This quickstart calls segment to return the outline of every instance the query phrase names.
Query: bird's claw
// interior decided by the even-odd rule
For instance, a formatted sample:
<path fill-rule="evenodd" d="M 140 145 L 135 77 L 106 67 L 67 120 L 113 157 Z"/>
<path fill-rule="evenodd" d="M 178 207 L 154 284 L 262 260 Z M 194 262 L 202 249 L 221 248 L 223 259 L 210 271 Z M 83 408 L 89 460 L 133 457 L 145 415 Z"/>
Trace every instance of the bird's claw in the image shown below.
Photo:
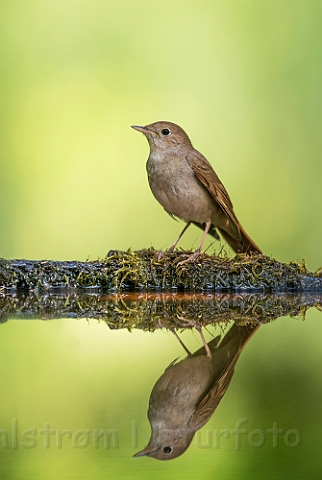
<path fill-rule="evenodd" d="M 195 261 L 200 255 L 200 251 L 196 250 L 193 254 L 185 254 L 181 256 L 187 257 L 186 259 L 179 262 L 176 264 L 179 266 L 183 265 L 187 263 Z"/>

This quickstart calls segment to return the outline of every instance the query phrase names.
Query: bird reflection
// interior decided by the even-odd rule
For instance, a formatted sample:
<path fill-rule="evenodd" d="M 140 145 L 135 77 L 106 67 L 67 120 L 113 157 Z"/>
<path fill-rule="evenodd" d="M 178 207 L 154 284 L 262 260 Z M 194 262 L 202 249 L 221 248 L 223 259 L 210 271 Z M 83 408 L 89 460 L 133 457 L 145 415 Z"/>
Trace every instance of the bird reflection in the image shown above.
<path fill-rule="evenodd" d="M 134 455 L 135 457 L 147 456 L 162 460 L 174 459 L 184 453 L 192 441 L 194 434 L 208 422 L 222 398 L 226 392 L 231 381 L 236 363 L 245 345 L 258 328 L 259 324 L 253 325 L 239 326 L 234 324 L 220 341 L 220 335 L 207 344 L 203 337 L 204 346 L 192 354 L 184 347 L 188 353 L 187 357 L 180 361 L 175 360 L 170 364 L 154 386 L 151 393 L 148 412 L 148 417 L 151 427 L 151 437 L 146 448 Z"/>

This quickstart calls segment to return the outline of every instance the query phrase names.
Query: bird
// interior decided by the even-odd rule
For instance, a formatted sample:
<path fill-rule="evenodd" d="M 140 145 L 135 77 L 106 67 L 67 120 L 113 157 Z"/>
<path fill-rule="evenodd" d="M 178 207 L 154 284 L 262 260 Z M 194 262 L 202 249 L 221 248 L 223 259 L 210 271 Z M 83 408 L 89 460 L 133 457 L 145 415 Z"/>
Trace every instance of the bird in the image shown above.
<path fill-rule="evenodd" d="M 132 128 L 144 134 L 148 141 L 150 148 L 150 153 L 146 165 L 149 184 L 153 194 L 158 201 L 172 217 L 181 219 L 187 223 L 179 236 L 168 251 L 173 252 L 177 244 L 189 226 L 193 224 L 203 229 L 204 233 L 196 251 L 180 264 L 197 259 L 207 234 L 219 240 L 218 231 L 236 253 L 248 253 L 252 252 L 260 254 L 261 250 L 247 234 L 236 217 L 230 197 L 208 160 L 198 151 L 194 148 L 186 132 L 177 124 L 166 121 L 159 121 L 145 126 L 132 125 Z"/>
<path fill-rule="evenodd" d="M 147 447 L 135 454 L 134 457 L 148 456 L 160 460 L 168 460 L 173 459 L 183 454 L 191 444 L 194 434 L 208 422 L 230 385 L 236 363 L 245 345 L 259 327 L 259 323 L 240 326 L 234 323 L 220 342 L 220 335 L 211 340 L 208 345 L 201 348 L 180 361 L 174 360 L 154 385 L 149 399 L 148 417 L 151 428 L 151 436 Z"/>

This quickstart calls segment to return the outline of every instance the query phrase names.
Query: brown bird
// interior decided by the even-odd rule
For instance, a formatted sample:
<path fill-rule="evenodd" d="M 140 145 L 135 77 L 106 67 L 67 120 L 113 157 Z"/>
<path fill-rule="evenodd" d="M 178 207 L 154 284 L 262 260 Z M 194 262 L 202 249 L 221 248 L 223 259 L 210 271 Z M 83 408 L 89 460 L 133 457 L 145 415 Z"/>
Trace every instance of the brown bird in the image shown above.
<path fill-rule="evenodd" d="M 150 439 L 146 448 L 134 455 L 136 457 L 147 456 L 162 460 L 174 459 L 184 453 L 190 444 L 195 433 L 207 423 L 230 385 L 236 363 L 243 349 L 247 342 L 259 327 L 258 325 L 237 326 L 235 323 L 220 342 L 218 337 L 209 342 L 207 350 L 203 347 L 179 362 L 172 362 L 154 386 L 150 396 L 148 416 L 152 431 Z"/>
<path fill-rule="evenodd" d="M 174 123 L 162 121 L 143 126 L 131 126 L 136 130 L 143 133 L 149 142 L 150 154 L 146 165 L 150 187 L 155 197 L 168 213 L 185 221 L 186 225 L 181 233 L 169 251 L 173 251 L 178 242 L 191 223 L 205 230 L 202 239 L 195 253 L 182 263 L 196 259 L 199 255 L 207 233 L 219 240 L 217 230 L 236 252 L 246 253 L 251 252 L 262 253 L 260 249 L 245 232 L 235 215 L 229 195 L 208 161 L 201 153 L 194 149 L 189 138 L 183 129 Z"/>

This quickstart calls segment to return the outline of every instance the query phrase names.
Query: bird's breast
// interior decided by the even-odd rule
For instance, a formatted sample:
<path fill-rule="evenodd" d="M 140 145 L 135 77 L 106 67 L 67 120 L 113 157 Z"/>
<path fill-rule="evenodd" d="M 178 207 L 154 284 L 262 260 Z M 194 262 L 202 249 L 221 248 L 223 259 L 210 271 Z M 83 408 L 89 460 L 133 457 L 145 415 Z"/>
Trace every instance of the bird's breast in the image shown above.
<path fill-rule="evenodd" d="M 154 155 L 150 155 L 146 165 L 147 169 L 149 184 L 153 194 L 160 204 L 170 213 L 186 221 L 194 221 L 198 223 L 205 223 L 213 216 L 213 209 L 218 208 L 208 192 L 195 177 L 194 173 L 185 158 L 179 158 L 176 156 Z"/>

